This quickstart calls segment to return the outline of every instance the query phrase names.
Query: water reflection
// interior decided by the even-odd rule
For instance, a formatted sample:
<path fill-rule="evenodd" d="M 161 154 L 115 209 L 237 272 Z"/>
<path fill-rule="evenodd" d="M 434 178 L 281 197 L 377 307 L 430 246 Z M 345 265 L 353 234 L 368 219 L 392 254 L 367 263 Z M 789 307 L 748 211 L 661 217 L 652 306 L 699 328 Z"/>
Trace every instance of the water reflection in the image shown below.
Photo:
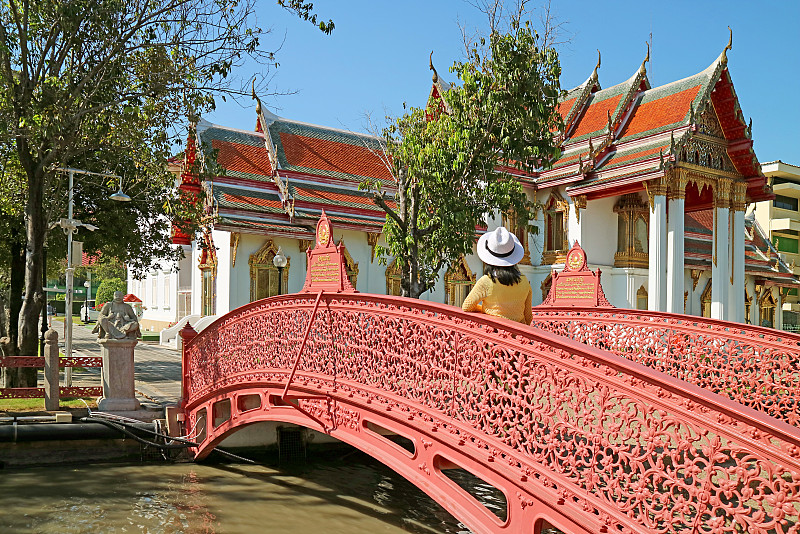
<path fill-rule="evenodd" d="M 418 489 L 386 467 L 359 453 L 287 468 L 244 464 L 208 465 L 182 464 L 115 465 L 5 470 L 0 478 L 3 508 L 0 524 L 0 532 L 31 533 L 146 533 L 150 534 L 279 532 L 284 533 L 324 532 L 329 533 L 469 533 L 467 529 Z"/>

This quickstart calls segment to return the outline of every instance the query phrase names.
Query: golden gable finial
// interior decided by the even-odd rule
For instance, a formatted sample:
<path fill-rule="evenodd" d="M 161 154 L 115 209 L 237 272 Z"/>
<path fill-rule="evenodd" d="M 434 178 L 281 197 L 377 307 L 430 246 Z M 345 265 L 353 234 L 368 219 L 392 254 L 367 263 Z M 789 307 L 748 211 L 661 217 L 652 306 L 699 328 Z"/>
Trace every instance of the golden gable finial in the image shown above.
<path fill-rule="evenodd" d="M 433 77 L 432 79 L 435 84 L 438 80 L 438 74 L 434 66 L 433 65 L 432 60 L 433 50 L 430 54 L 429 61 L 429 69 L 433 71 Z"/>
<path fill-rule="evenodd" d="M 650 43 L 646 41 L 647 51 L 646 57 L 643 61 L 640 67 L 640 73 L 645 74 L 646 74 L 646 71 L 645 64 L 649 62 L 650 60 Z"/>
<path fill-rule="evenodd" d="M 732 50 L 732 30 L 729 25 L 728 28 L 730 33 L 729 36 L 729 41 L 727 45 L 725 47 L 721 55 L 721 60 L 723 64 L 727 64 L 727 57 L 726 53 L 728 50 Z"/>

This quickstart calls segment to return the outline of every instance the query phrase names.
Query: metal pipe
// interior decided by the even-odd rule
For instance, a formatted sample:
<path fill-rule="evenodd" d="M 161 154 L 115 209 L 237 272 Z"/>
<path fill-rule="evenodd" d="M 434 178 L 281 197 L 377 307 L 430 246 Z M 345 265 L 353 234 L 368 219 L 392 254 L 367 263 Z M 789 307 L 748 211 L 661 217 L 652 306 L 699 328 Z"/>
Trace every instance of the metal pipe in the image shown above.
<path fill-rule="evenodd" d="M 127 436 L 120 431 L 99 423 L 44 423 L 22 424 L 15 421 L 11 424 L 0 425 L 0 442 L 21 442 L 98 439 L 122 439 Z M 157 428 L 155 423 L 129 423 L 125 426 L 139 430 L 155 432 Z"/>

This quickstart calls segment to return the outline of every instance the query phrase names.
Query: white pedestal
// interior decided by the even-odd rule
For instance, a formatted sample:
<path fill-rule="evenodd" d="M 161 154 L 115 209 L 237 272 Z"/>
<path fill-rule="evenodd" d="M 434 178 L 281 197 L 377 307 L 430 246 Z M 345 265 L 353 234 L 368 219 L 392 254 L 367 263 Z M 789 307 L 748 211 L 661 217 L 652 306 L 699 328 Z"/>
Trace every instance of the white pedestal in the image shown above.
<path fill-rule="evenodd" d="M 102 382 L 103 396 L 98 399 L 98 410 L 110 412 L 131 411 L 139 410 L 139 403 L 135 396 L 134 371 L 134 349 L 139 340 L 133 339 L 112 339 L 107 338 L 98 340 L 102 348 L 103 367 L 102 372 Z"/>

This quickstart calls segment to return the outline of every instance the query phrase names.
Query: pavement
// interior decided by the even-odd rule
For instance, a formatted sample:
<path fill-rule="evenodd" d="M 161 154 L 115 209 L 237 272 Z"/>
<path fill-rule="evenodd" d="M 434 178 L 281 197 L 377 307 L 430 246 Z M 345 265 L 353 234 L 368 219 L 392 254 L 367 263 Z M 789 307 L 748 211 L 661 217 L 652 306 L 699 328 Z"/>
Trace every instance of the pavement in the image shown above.
<path fill-rule="evenodd" d="M 135 387 L 137 398 L 145 409 L 158 409 L 171 404 L 177 404 L 181 394 L 181 351 L 161 346 L 157 342 L 140 340 L 134 351 L 134 369 Z M 87 325 L 73 325 L 73 355 L 78 356 L 101 356 L 101 350 L 96 334 L 91 333 L 94 324 Z M 88 368 L 82 371 L 73 371 L 73 386 L 100 386 L 100 368 Z M 59 344 L 63 346 L 64 335 L 62 323 L 54 322 L 53 324 L 59 335 Z"/>

